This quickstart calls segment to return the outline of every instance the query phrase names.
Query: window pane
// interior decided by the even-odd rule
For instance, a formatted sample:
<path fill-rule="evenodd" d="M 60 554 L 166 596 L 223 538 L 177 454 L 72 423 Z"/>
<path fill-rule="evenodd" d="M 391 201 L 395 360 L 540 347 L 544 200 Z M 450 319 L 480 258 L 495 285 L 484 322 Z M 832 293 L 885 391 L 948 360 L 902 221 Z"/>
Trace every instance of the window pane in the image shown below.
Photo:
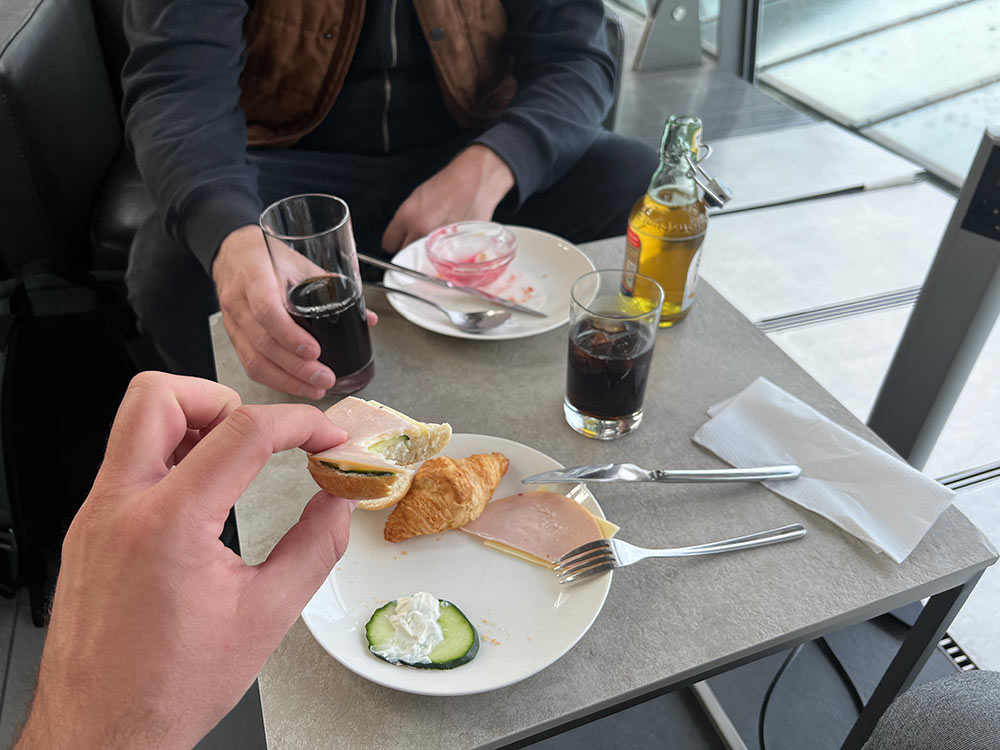
<path fill-rule="evenodd" d="M 757 48 L 758 80 L 824 115 L 906 155 L 957 185 L 963 179 L 985 127 L 998 121 L 1000 103 L 1000 0 L 833 0 L 764 0 Z"/>

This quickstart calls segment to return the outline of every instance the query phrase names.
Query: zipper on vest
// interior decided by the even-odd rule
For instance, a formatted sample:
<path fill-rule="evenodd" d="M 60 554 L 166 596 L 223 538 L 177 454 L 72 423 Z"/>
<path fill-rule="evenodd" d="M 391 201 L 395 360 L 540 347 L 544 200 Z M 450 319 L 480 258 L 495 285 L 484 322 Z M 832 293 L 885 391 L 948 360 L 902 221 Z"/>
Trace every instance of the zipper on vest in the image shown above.
<path fill-rule="evenodd" d="M 385 97 L 382 121 L 382 128 L 384 152 L 388 154 L 390 150 L 390 142 L 388 118 L 391 99 L 391 83 L 388 68 L 384 73 L 384 93 Z M 389 69 L 396 68 L 398 57 L 398 50 L 396 26 L 396 18 L 397 0 L 392 0 L 390 8 L 390 25 L 389 29 L 390 61 Z"/>

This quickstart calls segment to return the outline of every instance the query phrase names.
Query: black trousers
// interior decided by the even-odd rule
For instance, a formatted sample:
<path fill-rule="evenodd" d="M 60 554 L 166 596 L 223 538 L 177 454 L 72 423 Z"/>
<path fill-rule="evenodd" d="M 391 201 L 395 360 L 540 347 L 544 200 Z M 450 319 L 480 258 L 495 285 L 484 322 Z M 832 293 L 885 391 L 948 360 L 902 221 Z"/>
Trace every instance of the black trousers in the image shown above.
<path fill-rule="evenodd" d="M 446 165 L 468 141 L 469 137 L 434 148 L 386 157 L 340 155 L 291 149 L 252 151 L 248 157 L 258 171 L 259 192 L 265 206 L 278 199 L 298 193 L 317 192 L 338 195 L 349 203 L 358 249 L 379 256 L 382 233 L 401 203 L 415 188 Z M 138 232 L 130 253 L 127 281 L 130 299 L 145 333 L 150 336 L 169 367 L 176 373 L 215 379 L 215 373 L 207 317 L 219 309 L 213 282 L 192 253 L 165 235 L 160 218 L 154 215 Z M 623 235 L 631 206 L 644 193 L 659 159 L 655 150 L 635 140 L 603 131 L 592 146 L 562 180 L 519 203 L 510 196 L 498 206 L 494 217 L 498 222 L 528 226 L 554 233 L 576 243 Z"/>

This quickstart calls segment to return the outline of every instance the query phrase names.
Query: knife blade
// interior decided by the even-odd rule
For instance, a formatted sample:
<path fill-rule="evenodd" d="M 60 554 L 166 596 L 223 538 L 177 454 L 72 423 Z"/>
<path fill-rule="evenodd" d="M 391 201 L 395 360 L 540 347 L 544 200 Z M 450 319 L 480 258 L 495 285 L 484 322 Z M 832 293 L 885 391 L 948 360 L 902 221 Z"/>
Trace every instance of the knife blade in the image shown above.
<path fill-rule="evenodd" d="M 384 261 L 359 252 L 357 256 L 360 261 L 385 270 L 390 270 L 422 280 L 457 292 L 471 295 L 486 299 L 492 304 L 519 312 L 542 318 L 548 317 L 546 313 L 519 304 L 476 288 L 457 285 L 453 283 L 388 261 Z"/>
<path fill-rule="evenodd" d="M 667 483 L 690 482 L 728 482 L 795 479 L 801 474 L 801 468 L 795 465 L 784 465 L 746 468 L 678 470 L 646 469 L 631 463 L 609 463 L 577 466 L 532 475 L 521 480 L 523 484 L 540 484 L 562 482 L 597 483 L 602 482 L 656 482 Z"/>

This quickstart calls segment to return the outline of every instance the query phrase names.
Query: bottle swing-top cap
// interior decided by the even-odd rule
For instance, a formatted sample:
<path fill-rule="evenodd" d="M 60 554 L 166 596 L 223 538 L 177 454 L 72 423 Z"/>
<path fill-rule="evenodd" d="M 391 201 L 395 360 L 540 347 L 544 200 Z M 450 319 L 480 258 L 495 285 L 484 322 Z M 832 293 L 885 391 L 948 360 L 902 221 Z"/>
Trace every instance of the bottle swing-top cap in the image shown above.
<path fill-rule="evenodd" d="M 689 174 L 704 193 L 706 202 L 713 207 L 722 208 L 732 197 L 732 192 L 721 180 L 708 174 L 701 164 L 711 156 L 712 150 L 711 145 L 702 143 L 698 150 L 705 150 L 704 156 L 699 154 L 697 160 L 691 158 L 689 154 L 684 155 L 690 167 Z M 699 178 L 699 172 L 707 180 L 707 184 Z"/>
<path fill-rule="evenodd" d="M 688 167 L 685 177 L 692 180 L 703 193 L 705 202 L 710 206 L 718 208 L 723 207 L 732 197 L 732 192 L 722 181 L 709 175 L 701 165 L 712 155 L 712 146 L 700 142 L 702 123 L 699 117 L 691 115 L 670 116 L 666 123 L 660 149 L 661 163 L 671 162 L 680 167 L 685 161 Z"/>

